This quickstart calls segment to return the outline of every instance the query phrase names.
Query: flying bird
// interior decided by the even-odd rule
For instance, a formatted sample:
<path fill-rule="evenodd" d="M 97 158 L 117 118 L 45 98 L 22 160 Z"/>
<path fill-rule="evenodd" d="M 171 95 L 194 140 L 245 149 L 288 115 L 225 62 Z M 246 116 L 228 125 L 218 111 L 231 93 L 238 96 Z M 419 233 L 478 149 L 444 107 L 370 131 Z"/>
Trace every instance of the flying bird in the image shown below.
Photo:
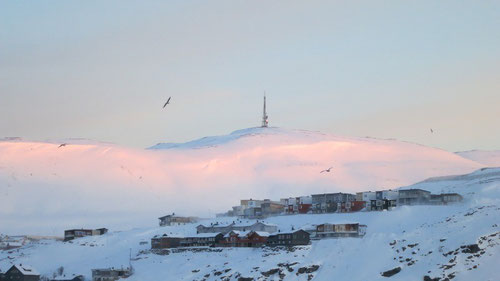
<path fill-rule="evenodd" d="M 164 108 L 168 105 L 171 98 L 170 96 L 164 105 L 163 108 Z"/>
<path fill-rule="evenodd" d="M 431 127 L 430 132 L 433 133 L 433 129 Z"/>
<path fill-rule="evenodd" d="M 58 148 L 63 147 L 67 145 L 66 143 L 62 143 L 64 144 L 60 144 Z"/>
<path fill-rule="evenodd" d="M 333 167 L 331 167 L 327 169 L 321 171 L 320 173 L 326 172 L 330 172 Z"/>

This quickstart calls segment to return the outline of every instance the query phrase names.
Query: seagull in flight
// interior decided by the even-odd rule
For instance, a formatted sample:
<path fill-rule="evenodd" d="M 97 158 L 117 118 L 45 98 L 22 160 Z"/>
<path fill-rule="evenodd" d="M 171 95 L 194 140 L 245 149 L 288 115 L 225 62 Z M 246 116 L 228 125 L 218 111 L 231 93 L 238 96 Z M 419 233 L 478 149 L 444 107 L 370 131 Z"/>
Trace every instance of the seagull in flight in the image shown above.
<path fill-rule="evenodd" d="M 327 169 L 321 171 L 320 173 L 326 172 L 330 172 L 333 167 L 331 167 Z"/>
<path fill-rule="evenodd" d="M 165 108 L 169 103 L 171 98 L 170 96 L 164 105 L 163 108 Z"/>
<path fill-rule="evenodd" d="M 61 143 L 63 144 L 60 144 L 58 148 L 59 148 L 63 147 L 67 145 L 66 143 Z"/>

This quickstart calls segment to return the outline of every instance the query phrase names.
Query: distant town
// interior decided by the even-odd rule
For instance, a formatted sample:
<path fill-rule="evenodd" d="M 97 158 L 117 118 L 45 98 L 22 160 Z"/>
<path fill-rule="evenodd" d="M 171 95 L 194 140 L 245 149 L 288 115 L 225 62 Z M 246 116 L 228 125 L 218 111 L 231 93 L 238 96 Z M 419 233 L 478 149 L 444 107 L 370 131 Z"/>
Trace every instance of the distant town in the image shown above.
<path fill-rule="evenodd" d="M 408 189 L 406 190 L 388 190 L 359 192 L 355 194 L 345 193 L 334 193 L 314 194 L 306 196 L 283 198 L 278 201 L 249 199 L 241 200 L 239 205 L 224 213 L 217 214 L 217 218 L 228 217 L 233 217 L 234 221 L 227 223 L 198 224 L 199 218 L 191 216 L 181 216 L 174 213 L 159 217 L 159 227 L 192 224 L 196 231 L 195 235 L 181 235 L 173 233 L 167 233 L 151 237 L 151 252 L 159 254 L 163 251 L 176 248 L 251 247 L 251 248 L 266 247 L 292 247 L 309 245 L 315 240 L 331 238 L 363 238 L 368 226 L 355 222 L 327 222 L 316 225 L 309 224 L 283 232 L 278 226 L 264 221 L 267 217 L 303 214 L 341 213 L 357 212 L 389 211 L 398 206 L 413 205 L 447 205 L 461 202 L 464 198 L 456 193 L 432 194 L 428 191 L 420 189 Z M 65 276 L 62 272 L 53 278 L 41 277 L 37 271 L 28 265 L 16 264 L 4 273 L 0 273 L 0 281 L 84 281 L 84 275 Z M 133 268 L 131 264 L 125 268 L 101 268 L 92 270 L 92 281 L 113 281 L 133 275 Z M 43 237 L 25 236 L 0 236 L 0 250 L 11 250 L 21 247 L 33 240 L 43 239 Z M 71 243 L 75 239 L 89 236 L 104 235 L 109 232 L 107 228 L 87 229 L 65 229 L 63 243 Z"/>

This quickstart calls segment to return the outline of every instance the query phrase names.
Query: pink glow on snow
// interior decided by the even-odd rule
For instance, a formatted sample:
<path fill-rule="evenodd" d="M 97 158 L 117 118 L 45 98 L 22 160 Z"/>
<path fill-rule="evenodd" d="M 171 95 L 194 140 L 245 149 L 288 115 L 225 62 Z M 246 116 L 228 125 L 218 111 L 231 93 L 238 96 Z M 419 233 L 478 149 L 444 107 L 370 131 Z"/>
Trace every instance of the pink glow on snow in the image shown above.
<path fill-rule="evenodd" d="M 0 217 L 20 213 L 28 215 L 41 210 L 49 216 L 63 212 L 82 212 L 92 216 L 97 211 L 117 212 L 123 210 L 161 215 L 165 212 L 175 211 L 206 216 L 208 210 L 220 212 L 228 209 L 244 198 L 269 198 L 278 200 L 282 197 L 306 195 L 321 192 L 349 192 L 393 188 L 414 183 L 430 177 L 471 172 L 484 166 L 446 151 L 398 141 L 338 137 L 326 135 L 305 135 L 301 132 L 293 136 L 281 133 L 264 135 L 247 135 L 223 144 L 191 149 L 142 150 L 126 148 L 109 144 L 99 144 L 71 143 L 59 148 L 59 144 L 35 142 L 0 142 L 0 180 L 4 185 L 0 187 L 0 194 L 10 200 L 0 207 Z M 330 173 L 319 172 L 333 166 Z M 19 202 L 28 207 L 19 210 Z"/>

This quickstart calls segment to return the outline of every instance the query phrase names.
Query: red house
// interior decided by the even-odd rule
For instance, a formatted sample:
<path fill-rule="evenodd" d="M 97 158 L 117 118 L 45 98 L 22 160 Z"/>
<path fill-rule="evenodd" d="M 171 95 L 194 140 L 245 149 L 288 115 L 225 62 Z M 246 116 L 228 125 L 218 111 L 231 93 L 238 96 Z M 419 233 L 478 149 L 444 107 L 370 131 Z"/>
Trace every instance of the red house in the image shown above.
<path fill-rule="evenodd" d="M 305 214 L 308 213 L 311 208 L 312 204 L 299 204 L 298 208 L 298 212 L 301 214 Z"/>
<path fill-rule="evenodd" d="M 244 232 L 235 230 L 231 230 L 231 231 L 224 235 L 223 240 L 219 241 L 219 246 L 226 247 L 240 247 L 241 245 L 241 241 L 243 236 L 244 236 L 249 232 Z"/>
<path fill-rule="evenodd" d="M 256 231 L 242 232 L 233 230 L 226 234 L 222 240 L 219 245 L 225 247 L 260 247 L 266 244 L 269 233 L 265 232 Z"/>
<path fill-rule="evenodd" d="M 266 232 L 252 231 L 251 232 L 247 234 L 246 238 L 247 238 L 245 242 L 247 243 L 247 247 L 260 247 L 266 244 L 269 236 L 269 233 Z"/>
<path fill-rule="evenodd" d="M 338 203 L 337 210 L 337 212 L 342 212 L 340 213 L 347 212 L 357 212 L 361 210 L 365 207 L 366 202 L 364 201 L 349 201 L 351 202 L 346 202 Z"/>

